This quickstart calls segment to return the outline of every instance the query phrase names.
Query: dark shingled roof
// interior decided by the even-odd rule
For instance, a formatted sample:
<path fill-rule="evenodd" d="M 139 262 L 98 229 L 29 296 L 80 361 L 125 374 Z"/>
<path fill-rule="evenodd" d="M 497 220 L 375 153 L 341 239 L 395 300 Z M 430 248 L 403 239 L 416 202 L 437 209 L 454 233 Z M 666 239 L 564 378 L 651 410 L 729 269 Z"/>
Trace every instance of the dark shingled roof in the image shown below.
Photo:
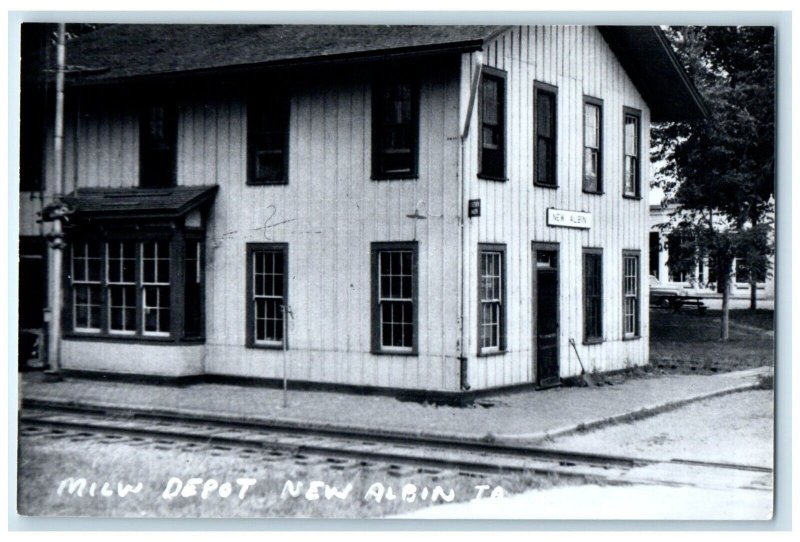
<path fill-rule="evenodd" d="M 165 189 L 122 188 L 82 188 L 64 197 L 63 201 L 75 210 L 76 219 L 108 219 L 123 218 L 127 219 L 146 218 L 176 218 L 184 215 L 213 198 L 218 190 L 217 186 L 182 186 Z"/>
<path fill-rule="evenodd" d="M 483 40 L 506 28 L 502 26 L 452 25 L 252 25 L 136 25 L 120 24 L 107 26 L 70 42 L 67 48 L 67 63 L 101 71 L 80 76 L 82 84 L 125 78 L 171 73 L 214 70 L 219 69 L 336 58 L 382 52 L 417 51 L 482 47 Z"/>
<path fill-rule="evenodd" d="M 216 74 L 223 70 L 240 70 L 358 58 L 377 58 L 389 54 L 475 50 L 509 26 L 447 25 L 195 25 L 119 24 L 106 26 L 69 42 L 67 49 L 67 65 L 80 70 L 68 79 L 71 85 L 93 85 L 181 74 Z M 654 26 L 599 26 L 599 30 L 650 107 L 653 122 L 702 118 L 708 115 L 703 100 L 685 72 L 660 29 Z"/>

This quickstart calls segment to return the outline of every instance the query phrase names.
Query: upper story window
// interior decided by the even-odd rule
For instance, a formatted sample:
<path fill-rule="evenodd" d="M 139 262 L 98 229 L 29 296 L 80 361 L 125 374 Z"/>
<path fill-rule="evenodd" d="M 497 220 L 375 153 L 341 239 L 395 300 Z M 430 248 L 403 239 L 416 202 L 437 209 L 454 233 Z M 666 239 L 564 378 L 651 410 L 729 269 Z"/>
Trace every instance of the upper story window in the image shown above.
<path fill-rule="evenodd" d="M 505 180 L 506 172 L 505 158 L 506 152 L 505 118 L 506 88 L 506 72 L 489 67 L 484 67 L 481 80 L 479 104 L 479 123 L 480 127 L 479 140 L 479 177 L 494 180 Z"/>
<path fill-rule="evenodd" d="M 417 347 L 417 244 L 413 242 L 398 242 L 396 243 L 372 243 L 373 309 L 372 313 L 373 339 L 373 353 L 415 354 Z"/>
<path fill-rule="evenodd" d="M 158 103 L 145 106 L 140 115 L 140 187 L 152 188 L 171 187 L 176 185 L 176 151 L 177 129 L 177 113 L 173 104 Z"/>
<path fill-rule="evenodd" d="M 411 78 L 406 76 L 398 78 L 386 78 L 376 81 L 373 88 L 372 117 L 372 178 L 376 180 L 406 178 L 415 178 L 418 174 L 419 93 L 417 83 Z"/>
<path fill-rule="evenodd" d="M 248 104 L 248 184 L 284 184 L 288 182 L 288 161 L 290 102 L 285 94 L 278 92 L 266 93 L 261 94 L 255 93 L 250 96 Z"/>
<path fill-rule="evenodd" d="M 46 142 L 45 129 L 46 117 L 45 113 L 47 104 L 44 93 L 30 90 L 26 88 L 21 94 L 20 143 L 20 191 L 38 191 L 44 189 L 44 150 Z"/>
<path fill-rule="evenodd" d="M 535 135 L 536 133 L 534 158 L 535 176 L 535 184 L 547 187 L 557 187 L 556 163 L 557 157 L 557 87 L 543 83 L 538 82 L 534 84 Z"/>
<path fill-rule="evenodd" d="M 641 114 L 636 110 L 626 107 L 624 114 L 624 131 L 623 135 L 624 141 L 624 188 L 623 195 L 627 197 L 632 197 L 636 198 L 640 197 L 640 175 L 641 167 L 640 163 L 641 131 Z"/>
<path fill-rule="evenodd" d="M 603 189 L 602 182 L 602 100 L 584 97 L 584 126 L 583 191 L 590 193 L 602 193 Z"/>

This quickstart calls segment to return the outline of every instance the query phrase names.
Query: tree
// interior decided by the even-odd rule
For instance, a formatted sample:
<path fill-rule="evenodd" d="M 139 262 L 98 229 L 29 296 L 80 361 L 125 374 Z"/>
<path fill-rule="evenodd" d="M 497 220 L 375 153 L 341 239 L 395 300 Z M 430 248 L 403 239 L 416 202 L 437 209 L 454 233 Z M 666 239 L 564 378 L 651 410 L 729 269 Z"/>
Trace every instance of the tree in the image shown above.
<path fill-rule="evenodd" d="M 775 102 L 774 79 L 774 29 L 770 27 L 670 27 L 666 32 L 678 56 L 705 101 L 709 114 L 705 120 L 656 124 L 652 130 L 653 160 L 664 164 L 656 173 L 654 181 L 678 207 L 673 217 L 677 234 L 694 240 L 699 253 L 706 254 L 715 262 L 723 296 L 721 339 L 728 339 L 728 307 L 733 258 L 741 256 L 751 268 L 751 305 L 755 306 L 755 280 L 772 251 L 767 218 L 773 210 L 774 182 L 774 112 Z"/>

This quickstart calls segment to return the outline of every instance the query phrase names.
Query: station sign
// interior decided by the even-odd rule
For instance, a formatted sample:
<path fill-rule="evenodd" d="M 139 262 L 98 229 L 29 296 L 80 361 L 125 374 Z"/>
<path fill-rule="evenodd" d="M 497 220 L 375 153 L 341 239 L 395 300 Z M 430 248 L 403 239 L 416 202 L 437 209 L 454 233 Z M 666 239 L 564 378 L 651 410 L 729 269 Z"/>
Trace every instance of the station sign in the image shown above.
<path fill-rule="evenodd" d="M 547 208 L 547 225 L 553 227 L 563 227 L 583 229 L 590 229 L 592 225 L 592 217 L 591 213 L 578 211 L 564 210 L 552 208 Z"/>

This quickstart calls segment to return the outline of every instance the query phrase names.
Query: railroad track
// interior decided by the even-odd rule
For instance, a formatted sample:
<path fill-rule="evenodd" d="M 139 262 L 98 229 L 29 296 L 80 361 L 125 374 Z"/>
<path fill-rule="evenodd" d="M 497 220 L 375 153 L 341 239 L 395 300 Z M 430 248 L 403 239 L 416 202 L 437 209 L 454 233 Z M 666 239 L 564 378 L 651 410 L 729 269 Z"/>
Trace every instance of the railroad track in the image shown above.
<path fill-rule="evenodd" d="M 164 442 L 190 442 L 232 448 L 243 448 L 286 453 L 295 456 L 319 456 L 398 465 L 407 465 L 468 473 L 493 474 L 511 474 L 526 473 L 596 480 L 612 484 L 648 484 L 726 488 L 772 489 L 772 469 L 754 466 L 682 460 L 667 461 L 605 454 L 596 454 L 529 446 L 383 432 L 374 433 L 352 429 L 341 429 L 213 418 L 193 419 L 183 414 L 163 412 L 155 413 L 114 408 L 103 408 L 25 400 L 19 418 L 21 435 L 32 434 L 41 429 L 72 431 L 85 435 L 121 435 Z"/>

